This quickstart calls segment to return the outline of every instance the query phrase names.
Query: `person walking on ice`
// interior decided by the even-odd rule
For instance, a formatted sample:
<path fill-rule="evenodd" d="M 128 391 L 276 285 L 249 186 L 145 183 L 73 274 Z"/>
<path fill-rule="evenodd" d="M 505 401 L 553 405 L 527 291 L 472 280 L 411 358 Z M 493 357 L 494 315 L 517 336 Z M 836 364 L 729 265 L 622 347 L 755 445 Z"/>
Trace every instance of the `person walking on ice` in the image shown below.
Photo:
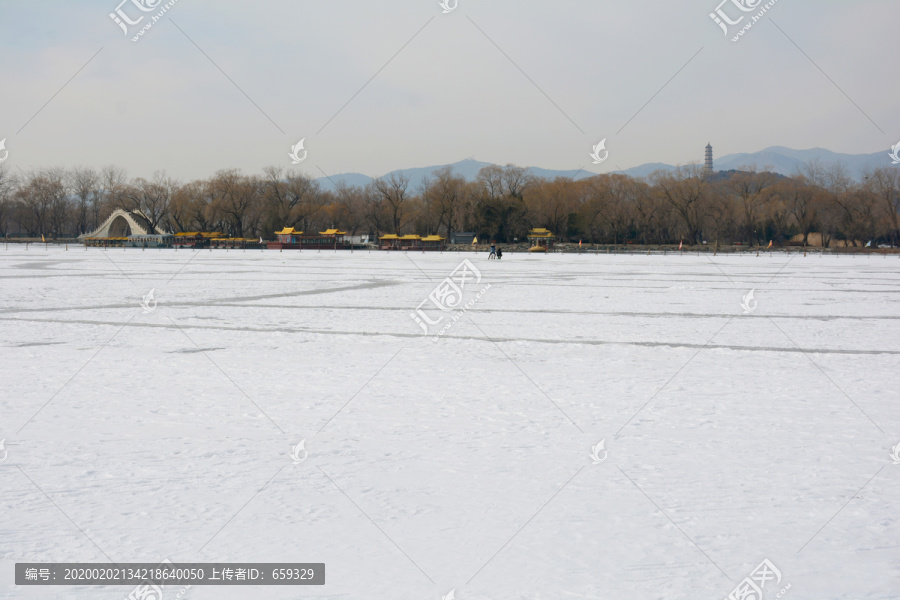
<path fill-rule="evenodd" d="M 489 256 L 488 259 L 495 259 L 497 258 L 496 249 L 496 243 L 492 241 L 491 243 Z"/>

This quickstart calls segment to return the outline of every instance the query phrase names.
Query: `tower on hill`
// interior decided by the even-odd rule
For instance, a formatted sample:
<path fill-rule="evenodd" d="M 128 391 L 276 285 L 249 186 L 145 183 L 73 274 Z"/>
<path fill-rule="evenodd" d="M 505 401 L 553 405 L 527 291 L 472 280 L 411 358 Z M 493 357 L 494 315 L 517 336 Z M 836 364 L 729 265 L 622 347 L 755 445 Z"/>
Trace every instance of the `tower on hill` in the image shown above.
<path fill-rule="evenodd" d="M 711 174 L 713 171 L 713 150 L 712 145 L 708 143 L 705 149 L 705 172 Z"/>

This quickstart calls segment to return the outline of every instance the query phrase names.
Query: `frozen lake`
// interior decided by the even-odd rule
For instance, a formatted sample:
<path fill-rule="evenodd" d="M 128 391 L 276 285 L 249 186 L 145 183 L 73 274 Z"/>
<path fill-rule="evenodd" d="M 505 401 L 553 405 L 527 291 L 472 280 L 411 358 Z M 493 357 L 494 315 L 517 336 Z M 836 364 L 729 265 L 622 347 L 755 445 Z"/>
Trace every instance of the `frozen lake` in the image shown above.
<path fill-rule="evenodd" d="M 809 599 L 896 599 L 900 594 L 900 467 L 890 455 L 900 440 L 900 259 L 895 257 L 560 255 L 506 254 L 501 262 L 477 255 L 365 252 L 192 251 L 0 247 L 0 440 L 0 598 L 124 599 L 130 587 L 16 587 L 12 576 L 15 562 L 324 562 L 325 587 L 192 587 L 183 599 L 248 598 L 440 599 L 454 589 L 455 599 L 723 599 L 767 558 L 781 575 L 765 584 L 765 598 Z M 440 311 L 428 297 L 435 298 L 456 310 Z M 456 269 L 466 257 L 478 272 Z M 417 306 L 428 335 L 412 317 Z"/>

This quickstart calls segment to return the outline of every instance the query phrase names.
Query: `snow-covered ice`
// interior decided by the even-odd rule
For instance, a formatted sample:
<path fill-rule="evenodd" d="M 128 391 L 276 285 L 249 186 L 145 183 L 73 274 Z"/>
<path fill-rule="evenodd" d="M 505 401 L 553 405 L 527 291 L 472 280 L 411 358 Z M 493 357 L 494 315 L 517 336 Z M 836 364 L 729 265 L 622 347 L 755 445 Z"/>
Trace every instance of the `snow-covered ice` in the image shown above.
<path fill-rule="evenodd" d="M 809 599 L 894 599 L 900 597 L 900 464 L 892 464 L 891 447 L 899 443 L 900 261 L 896 256 L 744 255 L 505 255 L 502 261 L 486 261 L 486 254 L 347 252 L 108 250 L 14 245 L 0 251 L 0 436 L 8 453 L 0 466 L 0 598 L 124 599 L 129 587 L 16 587 L 12 576 L 15 562 L 325 562 L 325 587 L 192 587 L 183 599 L 304 598 L 439 599 L 454 588 L 456 599 L 723 599 L 766 558 L 782 572 L 781 583 L 768 582 L 764 598 Z M 410 315 L 465 257 L 483 277 L 466 285 L 465 299 L 491 285 L 444 336 L 425 335 Z M 294 465 L 290 449 L 303 439 L 309 455 Z M 747 315 L 740 304 L 751 288 L 758 305 Z M 595 465 L 590 450 L 603 439 L 606 459 Z M 152 288 L 157 305 L 149 313 L 140 304 Z"/>

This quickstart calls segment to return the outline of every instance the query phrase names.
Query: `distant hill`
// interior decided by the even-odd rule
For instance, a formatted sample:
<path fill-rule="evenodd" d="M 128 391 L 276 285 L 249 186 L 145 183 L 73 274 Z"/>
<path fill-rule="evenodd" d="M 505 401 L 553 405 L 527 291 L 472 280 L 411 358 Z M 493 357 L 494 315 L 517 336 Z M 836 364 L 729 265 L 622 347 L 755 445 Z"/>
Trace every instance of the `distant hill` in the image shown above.
<path fill-rule="evenodd" d="M 337 185 L 342 184 L 349 186 L 365 186 L 373 179 L 366 175 L 358 173 L 345 173 L 324 177 L 320 177 L 316 179 L 324 190 L 335 191 Z"/>
<path fill-rule="evenodd" d="M 847 169 L 850 176 L 858 180 L 862 179 L 866 170 L 873 170 L 877 168 L 891 165 L 887 150 L 870 154 L 843 154 L 820 148 L 797 150 L 779 146 L 774 146 L 754 153 L 742 153 L 726 155 L 715 159 L 714 166 L 716 171 L 742 170 L 748 167 L 775 172 L 787 176 L 792 176 L 806 163 L 817 160 L 826 166 L 840 161 Z M 676 168 L 672 165 L 657 163 L 650 163 L 624 170 L 623 173 L 636 177 L 643 177 L 657 170 L 670 171 Z"/>
<path fill-rule="evenodd" d="M 455 174 L 463 177 L 468 181 L 474 181 L 481 169 L 492 164 L 472 159 L 466 159 L 449 165 L 440 165 L 396 170 L 386 174 L 382 177 L 388 178 L 393 174 L 402 174 L 410 179 L 410 189 L 417 191 L 426 177 L 432 176 L 434 172 L 447 166 L 452 167 Z M 324 190 L 334 191 L 336 185 L 343 183 L 347 185 L 364 186 L 373 180 L 373 178 L 359 173 L 346 173 L 323 177 L 316 178 Z M 550 179 L 557 177 L 569 177 L 577 179 L 582 179 L 596 174 L 591 172 L 582 170 L 551 170 L 538 167 L 530 167 L 526 169 L 529 174 Z"/>
<path fill-rule="evenodd" d="M 843 163 L 851 177 L 861 181 L 866 170 L 891 165 L 887 150 L 870 154 L 843 154 L 820 148 L 797 150 L 779 146 L 775 146 L 753 153 L 732 154 L 714 159 L 715 171 L 742 170 L 747 167 L 770 171 L 786 176 L 793 176 L 803 164 L 816 160 L 827 166 L 836 162 Z M 472 159 L 466 159 L 449 165 L 440 165 L 396 170 L 384 175 L 402 174 L 410 178 L 410 190 L 418 191 L 424 179 L 443 167 L 451 166 L 454 172 L 469 181 L 474 181 L 482 168 L 492 164 Z M 364 186 L 374 179 L 369 176 L 358 173 L 344 173 L 316 179 L 324 190 L 334 190 L 336 184 L 342 183 L 355 186 Z M 553 170 L 536 167 L 527 167 L 527 173 L 550 179 L 557 177 L 568 177 L 576 179 L 583 179 L 596 174 L 585 170 Z M 676 166 L 663 163 L 646 163 L 620 172 L 636 178 L 645 177 L 656 171 L 672 171 Z"/>
<path fill-rule="evenodd" d="M 645 177 L 657 171 L 670 171 L 675 170 L 675 166 L 663 163 L 647 163 L 636 167 L 626 169 L 622 171 L 618 171 L 617 173 L 622 173 L 637 178 Z"/>

